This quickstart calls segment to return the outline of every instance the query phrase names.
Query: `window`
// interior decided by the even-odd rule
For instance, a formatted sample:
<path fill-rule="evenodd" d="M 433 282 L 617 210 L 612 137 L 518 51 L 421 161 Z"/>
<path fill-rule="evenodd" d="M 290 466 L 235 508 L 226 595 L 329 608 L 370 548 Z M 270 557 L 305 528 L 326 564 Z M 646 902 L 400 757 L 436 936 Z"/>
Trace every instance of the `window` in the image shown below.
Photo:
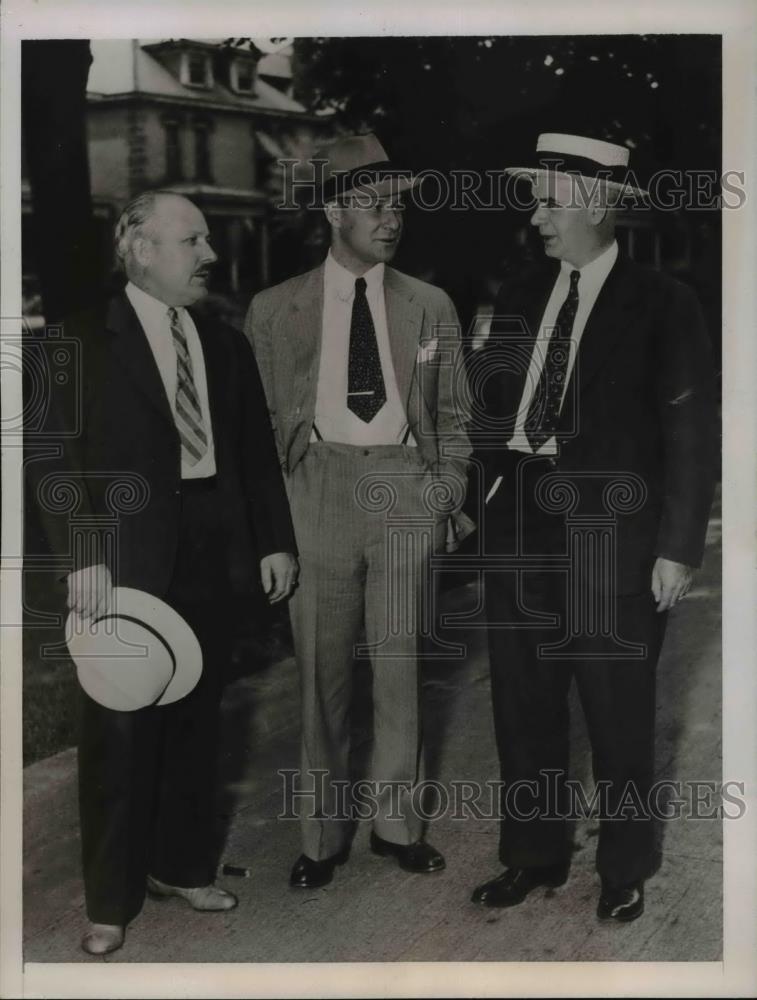
<path fill-rule="evenodd" d="M 231 80 L 232 88 L 241 93 L 252 93 L 254 88 L 254 65 L 250 60 L 244 59 L 237 59 L 232 63 L 231 72 Z"/>
<path fill-rule="evenodd" d="M 186 59 L 186 77 L 184 82 L 191 86 L 206 88 L 210 86 L 211 81 L 209 77 L 208 66 L 208 57 L 203 53 L 188 53 Z"/>

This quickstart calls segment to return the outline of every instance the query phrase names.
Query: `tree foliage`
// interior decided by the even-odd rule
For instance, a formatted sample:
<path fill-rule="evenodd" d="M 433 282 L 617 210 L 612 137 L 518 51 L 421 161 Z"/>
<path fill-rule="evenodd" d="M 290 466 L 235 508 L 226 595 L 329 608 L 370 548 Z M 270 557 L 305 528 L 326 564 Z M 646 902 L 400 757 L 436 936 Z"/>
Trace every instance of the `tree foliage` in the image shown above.
<path fill-rule="evenodd" d="M 364 38 L 308 38 L 295 41 L 295 75 L 298 97 L 311 108 L 334 111 L 340 124 L 348 131 L 372 128 L 408 159 L 433 159 L 441 167 L 512 162 L 512 156 L 531 150 L 538 131 L 570 131 L 629 144 L 646 166 L 718 165 L 720 146 L 720 39 L 716 36 L 607 35 L 603 36 L 543 36 Z"/>
<path fill-rule="evenodd" d="M 347 132 L 374 130 L 398 165 L 418 170 L 495 172 L 509 165 L 531 162 L 538 133 L 554 131 L 588 135 L 629 146 L 632 167 L 642 184 L 656 169 L 720 171 L 721 129 L 721 37 L 696 35 L 301 38 L 294 42 L 295 95 L 308 107 L 333 114 L 336 125 Z M 408 227 L 397 263 L 447 287 L 465 316 L 486 295 L 482 285 L 491 283 L 526 249 L 520 241 L 529 217 L 518 211 L 456 212 L 442 210 L 432 213 L 408 213 Z M 660 225 L 694 228 L 707 248 L 700 257 L 713 318 L 719 314 L 718 292 L 720 223 L 718 213 L 699 213 L 687 220 L 659 219 Z"/>

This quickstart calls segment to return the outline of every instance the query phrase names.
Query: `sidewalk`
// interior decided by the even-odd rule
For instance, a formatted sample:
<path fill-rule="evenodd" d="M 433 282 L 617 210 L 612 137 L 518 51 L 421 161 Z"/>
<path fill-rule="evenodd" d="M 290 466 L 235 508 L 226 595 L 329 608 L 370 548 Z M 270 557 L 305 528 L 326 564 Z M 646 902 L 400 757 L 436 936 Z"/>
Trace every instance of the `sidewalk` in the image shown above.
<path fill-rule="evenodd" d="M 222 862 L 250 869 L 250 878 L 222 877 L 218 880 L 240 896 L 239 908 L 228 914 L 195 914 L 178 900 L 147 902 L 140 917 L 128 928 L 126 946 L 105 962 L 515 961 L 713 961 L 721 958 L 722 826 L 718 820 L 672 820 L 665 826 L 663 863 L 657 875 L 648 882 L 646 915 L 631 925 L 600 924 L 595 917 L 598 881 L 592 865 L 598 825 L 593 820 L 577 824 L 571 876 L 564 888 L 534 891 L 522 905 L 508 910 L 485 910 L 468 902 L 472 888 L 498 872 L 496 822 L 489 820 L 456 820 L 447 815 L 433 824 L 428 839 L 446 855 L 447 871 L 433 876 L 410 875 L 368 851 L 366 824 L 358 832 L 348 864 L 338 870 L 331 885 L 311 892 L 288 889 L 288 872 L 300 849 L 297 822 L 277 820 L 282 798 L 278 769 L 297 767 L 298 691 L 295 663 L 290 659 L 231 684 L 224 703 L 221 811 L 229 828 Z M 706 563 L 689 598 L 672 614 L 659 671 L 657 760 L 659 778 L 720 782 L 720 521 L 711 521 Z M 73 749 L 33 765 L 25 770 L 24 959 L 39 962 L 92 961 L 77 948 L 86 920 L 80 879 L 75 759 Z M 498 778 L 491 717 L 485 632 L 473 626 L 461 635 L 470 650 L 467 660 L 435 663 L 425 672 L 424 689 L 429 776 L 445 783 L 460 779 L 482 782 Z M 589 778 L 590 754 L 579 709 L 573 707 L 573 777 Z M 474 588 L 465 586 L 447 595 L 448 610 L 474 606 Z"/>

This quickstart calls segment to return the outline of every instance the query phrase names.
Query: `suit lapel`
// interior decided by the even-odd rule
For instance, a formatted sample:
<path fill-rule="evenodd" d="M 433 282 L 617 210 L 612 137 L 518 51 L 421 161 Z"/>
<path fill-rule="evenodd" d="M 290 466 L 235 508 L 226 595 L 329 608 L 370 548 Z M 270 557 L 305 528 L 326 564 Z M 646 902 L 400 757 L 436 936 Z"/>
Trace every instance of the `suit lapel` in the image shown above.
<path fill-rule="evenodd" d="M 318 376 L 320 362 L 322 335 L 323 293 L 323 264 L 309 273 L 299 291 L 294 297 L 284 319 L 285 328 L 274 346 L 274 351 L 278 347 L 280 353 L 277 366 L 282 372 L 281 384 L 290 387 L 301 412 L 311 420 L 315 410 Z M 287 406 L 291 413 L 295 407 Z"/>
<path fill-rule="evenodd" d="M 621 336 L 629 336 L 632 329 L 634 315 L 641 305 L 639 296 L 635 294 L 633 277 L 626 258 L 619 256 L 601 289 L 587 321 L 581 338 L 576 365 L 570 378 L 562 411 L 563 416 L 568 420 L 568 414 L 573 413 L 576 401 L 576 393 L 580 396 L 598 373 L 616 346 Z"/>
<path fill-rule="evenodd" d="M 638 305 L 638 300 L 633 291 L 633 281 L 625 258 L 619 257 L 602 287 L 584 328 L 579 349 L 578 388 L 581 393 L 594 377 L 615 346 L 621 333 L 626 331 L 633 314 Z"/>
<path fill-rule="evenodd" d="M 173 424 L 173 417 L 160 374 L 147 338 L 135 313 L 125 294 L 121 294 L 110 302 L 106 323 L 108 329 L 114 334 L 112 347 L 115 355 L 123 367 L 145 396 L 167 421 Z"/>
<path fill-rule="evenodd" d="M 283 314 L 281 336 L 275 338 L 274 350 L 278 350 L 276 367 L 281 373 L 281 384 L 292 387 L 293 399 L 287 404 L 287 411 L 293 413 L 299 410 L 307 423 L 312 421 L 315 409 L 322 340 L 323 294 L 323 264 L 306 275 L 302 285 Z M 424 317 L 424 310 L 414 299 L 413 294 L 393 269 L 386 267 L 384 278 L 385 305 L 391 356 L 401 400 L 406 403 L 410 392 Z"/>
<path fill-rule="evenodd" d="M 424 311 L 422 306 L 416 302 L 411 291 L 402 281 L 397 272 L 387 266 L 384 276 L 385 306 L 392 361 L 400 398 L 406 406 L 410 391 L 417 358 L 418 348 L 423 327 Z"/>

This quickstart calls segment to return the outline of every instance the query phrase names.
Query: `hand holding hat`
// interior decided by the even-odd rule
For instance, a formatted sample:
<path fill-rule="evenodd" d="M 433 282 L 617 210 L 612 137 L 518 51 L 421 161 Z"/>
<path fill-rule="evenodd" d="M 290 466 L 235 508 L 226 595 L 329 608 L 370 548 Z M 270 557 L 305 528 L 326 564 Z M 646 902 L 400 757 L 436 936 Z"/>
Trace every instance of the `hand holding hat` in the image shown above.
<path fill-rule="evenodd" d="M 69 614 L 66 625 L 66 640 L 71 657 L 76 665 L 78 679 L 86 694 L 104 707 L 117 711 L 132 711 L 151 705 L 166 705 L 182 699 L 194 689 L 202 673 L 202 652 L 198 641 L 189 625 L 173 608 L 155 596 L 132 588 L 118 587 L 112 589 L 107 605 L 99 598 L 96 612 L 93 596 L 83 605 L 91 611 L 85 616 L 75 609 Z M 90 584 L 103 576 L 95 574 L 87 579 Z"/>
<path fill-rule="evenodd" d="M 68 592 L 68 606 L 70 610 L 77 613 L 82 618 L 94 618 L 106 612 L 112 600 L 112 580 L 109 568 L 104 563 L 97 563 L 69 573 L 67 578 Z"/>

